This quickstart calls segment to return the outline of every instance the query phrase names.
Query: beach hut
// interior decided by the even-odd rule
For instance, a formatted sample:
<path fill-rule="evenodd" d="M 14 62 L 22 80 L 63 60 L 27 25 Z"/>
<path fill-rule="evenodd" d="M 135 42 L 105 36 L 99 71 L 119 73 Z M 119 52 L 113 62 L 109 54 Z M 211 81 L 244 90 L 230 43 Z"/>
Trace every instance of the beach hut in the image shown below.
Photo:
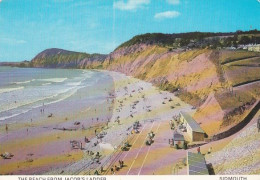
<path fill-rule="evenodd" d="M 201 128 L 200 126 L 188 113 L 184 112 L 180 112 L 180 121 L 183 125 L 184 126 L 186 127 L 187 133 L 189 136 L 192 142 L 193 141 L 204 141 L 205 133 Z"/>
<path fill-rule="evenodd" d="M 208 169 L 206 163 L 204 156 L 201 154 L 194 153 L 190 152 L 187 152 L 187 168 L 188 166 L 187 170 L 188 170 L 187 174 L 190 175 L 209 175 Z"/>
<path fill-rule="evenodd" d="M 179 148 L 184 148 L 184 145 L 185 141 L 184 136 L 176 131 L 175 131 L 173 135 L 173 138 L 172 145 L 175 146 L 177 145 Z"/>

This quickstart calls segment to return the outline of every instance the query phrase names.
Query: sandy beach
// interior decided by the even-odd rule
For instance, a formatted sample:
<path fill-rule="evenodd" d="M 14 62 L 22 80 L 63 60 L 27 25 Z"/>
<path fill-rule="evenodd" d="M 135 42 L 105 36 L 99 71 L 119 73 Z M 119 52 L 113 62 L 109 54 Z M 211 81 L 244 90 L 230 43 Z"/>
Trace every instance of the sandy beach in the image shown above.
<path fill-rule="evenodd" d="M 106 100 L 100 101 L 96 99 L 88 99 L 84 98 L 84 93 L 89 92 L 90 87 L 81 89 L 73 96 L 63 101 L 45 106 L 44 114 L 40 112 L 40 108 L 36 108 L 26 113 L 16 117 L 8 121 L 8 131 L 6 132 L 5 126 L 7 122 L 1 122 L 1 149 L 1 153 L 8 152 L 14 155 L 11 159 L 0 159 L 1 168 L 0 174 L 40 174 L 44 173 L 51 174 L 78 174 L 93 170 L 101 165 L 97 163 L 88 167 L 85 167 L 92 162 L 91 157 L 87 152 L 92 151 L 93 153 L 100 152 L 101 156 L 100 160 L 103 165 L 118 148 L 123 141 L 130 137 L 132 124 L 136 121 L 140 121 L 140 123 L 151 121 L 169 121 L 173 115 L 178 114 L 178 109 L 190 111 L 191 107 L 169 93 L 160 91 L 149 83 L 115 72 L 102 71 L 108 76 L 113 79 L 113 85 L 104 85 L 104 82 L 98 82 L 92 90 L 98 95 L 101 94 L 101 90 L 106 90 Z M 71 149 L 70 142 L 73 140 L 82 142 L 83 150 L 77 149 Z M 106 133 L 102 139 L 98 139 L 95 135 L 95 129 L 97 133 Z M 89 139 L 90 143 L 84 143 L 85 136 Z M 173 112 L 170 106 L 175 106 L 175 104 L 178 104 Z M 53 117 L 47 117 L 52 113 Z M 80 122 L 76 126 L 75 122 Z M 169 132 L 169 137 L 173 134 Z M 173 101 L 169 102 L 170 97 Z"/>
<path fill-rule="evenodd" d="M 78 160 L 82 159 L 84 152 L 78 149 L 71 150 L 70 141 L 74 140 L 83 142 L 86 135 L 89 139 L 94 136 L 94 129 L 105 123 L 112 115 L 112 111 L 113 104 L 109 97 L 109 93 L 113 93 L 114 89 L 113 85 L 113 81 L 111 77 L 107 75 L 103 78 L 96 81 L 95 86 L 90 86 L 79 89 L 75 94 L 64 100 L 56 103 L 45 105 L 41 107 L 33 109 L 28 112 L 7 120 L 5 121 L 0 121 L 0 139 L 1 143 L 0 150 L 0 154 L 8 152 L 14 155 L 11 159 L 0 159 L 0 174 L 41 174 L 54 168 L 62 167 Z M 6 131 L 6 124 L 8 127 L 8 131 Z M 40 112 L 42 108 L 45 112 Z M 51 113 L 53 117 L 49 117 Z"/>
<path fill-rule="evenodd" d="M 11 159 L 1 159 L 0 162 L 1 167 L 0 174 L 46 174 L 50 175 L 54 174 L 75 175 L 79 174 L 83 175 L 94 174 L 97 169 L 100 174 L 111 174 L 110 168 L 118 164 L 118 160 L 124 160 L 125 166 L 114 174 L 129 175 L 146 175 L 183 174 L 187 174 L 187 168 L 183 162 L 186 158 L 187 150 L 177 150 L 169 145 L 168 140 L 172 138 L 173 132 L 170 128 L 169 123 L 180 111 L 186 111 L 192 115 L 196 111 L 192 106 L 185 103 L 171 93 L 159 90 L 150 83 L 116 72 L 108 71 L 99 71 L 107 77 L 93 86 L 80 89 L 77 93 L 63 101 L 46 106 L 44 113 L 41 113 L 39 107 L 31 111 L 15 118 L 8 122 L 8 133 L 5 129 L 5 122 L 1 122 L 1 153 L 8 152 L 14 155 Z M 208 147 L 213 147 L 213 155 L 227 145 L 235 138 L 235 135 L 228 138 L 201 146 L 202 152 L 207 152 Z M 152 130 L 155 134 L 154 142 L 152 146 L 146 146 L 145 143 L 147 135 Z M 82 143 L 82 149 L 72 149 L 70 143 L 72 140 Z M 122 151 L 121 148 L 124 142 L 131 143 L 131 151 Z M 138 134 L 133 132 L 133 124 L 139 120 L 140 125 Z M 96 98 L 86 98 L 85 93 L 94 93 Z M 207 161 L 212 162 L 212 156 L 206 156 Z M 196 153 L 196 147 L 188 150 Z M 85 137 L 90 141 L 85 143 Z M 47 117 L 52 113 L 52 117 Z"/>
<path fill-rule="evenodd" d="M 107 127 L 106 125 L 101 133 L 106 135 L 101 139 L 93 138 L 90 143 L 85 145 L 85 155 L 83 159 L 73 164 L 71 164 L 65 167 L 48 172 L 47 174 L 72 174 L 93 174 L 97 168 L 99 171 L 101 167 L 107 170 L 114 160 L 118 160 L 117 155 L 122 153 L 120 148 L 123 142 L 132 141 L 136 136 L 146 138 L 147 133 L 152 130 L 160 135 L 161 141 L 164 147 L 157 147 L 159 158 L 161 153 L 165 153 L 166 156 L 162 159 L 160 164 L 165 163 L 167 171 L 163 170 L 158 174 L 171 174 L 171 172 L 167 172 L 168 168 L 172 169 L 172 159 L 168 158 L 168 162 L 162 162 L 177 151 L 169 146 L 168 139 L 171 139 L 173 131 L 169 128 L 169 122 L 174 115 L 178 115 L 180 110 L 187 111 L 192 113 L 194 111 L 190 105 L 186 104 L 169 92 L 161 91 L 151 84 L 117 72 L 101 71 L 108 74 L 113 77 L 115 90 L 115 97 L 113 113 Z M 132 134 L 131 131 L 135 121 L 139 121 L 143 128 L 139 134 Z M 99 162 L 93 161 L 94 156 L 88 155 L 87 151 L 92 151 L 95 155 L 98 151 L 101 155 Z M 182 156 L 180 157 L 176 156 L 177 160 L 186 155 L 185 151 L 181 151 Z M 136 145 L 140 144 L 143 145 L 143 140 L 135 140 L 138 141 Z M 153 174 L 149 171 L 144 171 L 143 174 Z M 137 166 L 141 166 L 141 163 L 137 163 Z M 99 143 L 95 146 L 96 141 Z M 141 149 L 138 146 L 137 149 Z"/>

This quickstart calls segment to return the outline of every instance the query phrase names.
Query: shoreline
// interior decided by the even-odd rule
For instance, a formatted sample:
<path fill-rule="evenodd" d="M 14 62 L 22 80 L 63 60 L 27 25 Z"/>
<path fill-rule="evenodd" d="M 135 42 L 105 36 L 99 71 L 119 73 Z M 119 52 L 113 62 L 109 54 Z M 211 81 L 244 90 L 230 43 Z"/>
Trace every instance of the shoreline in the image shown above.
<path fill-rule="evenodd" d="M 94 130 L 93 126 L 102 126 L 111 116 L 109 109 L 111 102 L 106 100 L 108 96 L 109 92 L 113 91 L 113 83 L 110 77 L 103 77 L 91 87 L 85 87 L 81 88 L 74 94 L 64 100 L 54 103 L 45 106 L 45 111 L 42 115 L 39 108 L 34 108 L 28 112 L 17 116 L 8 122 L 8 133 L 5 129 L 5 125 L 8 120 L 0 122 L 1 123 L 0 130 L 1 134 L 0 138 L 1 142 L 0 153 L 8 152 L 14 155 L 11 159 L 0 159 L 0 166 L 1 164 L 0 174 L 41 174 L 54 168 L 62 167 L 73 162 L 75 162 L 83 157 L 83 151 L 79 150 L 71 150 L 69 142 L 72 140 L 83 141 L 85 136 L 94 137 Z M 77 130 L 67 131 L 59 130 L 56 128 L 73 128 Z M 52 113 L 53 117 L 48 117 L 50 113 Z M 79 122 L 79 125 L 75 125 L 74 122 Z M 99 120 L 95 120 L 98 116 Z"/>
<path fill-rule="evenodd" d="M 24 117 L 25 122 L 9 128 L 11 132 L 18 131 L 12 136 L 10 135 L 4 142 L 1 137 L 1 143 L 6 144 L 0 150 L 9 152 L 15 155 L 11 160 L 0 160 L 0 163 L 4 168 L 0 170 L 0 174 L 82 174 L 97 167 L 84 167 L 91 162 L 91 156 L 87 155 L 87 151 L 98 152 L 102 154 L 101 162 L 108 161 L 111 156 L 124 140 L 131 135 L 130 131 L 132 124 L 136 121 L 144 122 L 153 119 L 157 119 L 161 121 L 169 120 L 180 108 L 192 112 L 191 106 L 183 102 L 171 93 L 165 91 L 161 91 L 150 83 L 117 72 L 102 70 L 96 70 L 113 79 L 113 91 L 106 91 L 107 97 L 112 105 L 109 109 L 112 110 L 111 116 L 98 124 L 99 127 L 98 132 L 106 132 L 107 134 L 96 147 L 92 144 L 98 142 L 93 129 L 80 130 L 80 126 L 76 131 L 69 131 L 55 130 L 52 128 L 63 128 L 65 124 L 68 128 L 75 121 L 82 121 L 85 119 L 76 114 L 83 114 L 87 112 L 93 116 L 95 113 L 91 103 L 80 111 L 74 106 L 78 106 L 79 101 L 76 100 L 72 103 L 66 104 L 66 110 L 58 116 L 59 110 L 52 107 L 69 101 L 72 97 L 60 102 L 48 105 L 46 109 L 46 114 L 53 112 L 54 117 L 50 118 L 43 117 L 33 118 L 32 124 Z M 82 141 L 86 135 L 92 142 L 85 144 L 83 142 L 84 150 L 71 150 L 69 147 L 69 140 L 77 140 Z M 176 111 L 172 111 L 169 105 L 161 104 L 166 96 L 173 98 L 173 104 L 180 104 L 180 106 L 176 107 Z M 99 120 L 104 116 L 104 109 L 101 104 L 95 106 L 100 109 Z M 9 140 L 24 136 L 19 143 L 18 140 L 10 145 Z M 27 147 L 22 148 L 17 145 L 31 146 L 31 149 Z M 56 145 L 63 149 L 57 152 Z M 40 113 L 38 108 L 34 109 L 36 114 Z M 107 128 L 104 128 L 108 120 L 110 121 Z M 99 87 L 91 87 L 96 91 Z M 28 133 L 25 127 L 30 128 Z M 4 132 L 4 126 L 0 130 Z M 120 118 L 120 123 L 116 122 Z M 7 151 L 2 149 L 6 147 Z M 28 157 L 28 154 L 34 154 Z M 51 160 L 52 157 L 57 160 Z M 41 141 L 43 143 L 35 143 Z M 36 151 L 32 153 L 32 149 Z M 92 121 L 91 126 L 94 126 Z M 19 158 L 20 155 L 24 158 Z"/>
<path fill-rule="evenodd" d="M 131 127 L 134 122 L 138 121 L 142 124 L 146 124 L 153 121 L 166 123 L 168 127 L 168 122 L 173 116 L 178 114 L 180 109 L 193 112 L 192 106 L 185 103 L 171 93 L 165 91 L 161 91 L 150 83 L 116 72 L 102 70 L 101 72 L 106 73 L 113 77 L 115 85 L 115 100 L 113 113 L 108 128 L 102 130 L 107 134 L 102 138 L 102 142 L 99 142 L 97 146 L 92 145 L 99 140 L 96 138 L 92 139 L 90 143 L 85 146 L 85 158 L 64 168 L 61 168 L 45 173 L 49 175 L 56 174 L 76 174 L 84 175 L 89 174 L 93 174 L 95 169 L 100 169 L 102 165 L 104 167 L 109 166 L 110 162 L 115 154 L 120 151 L 120 145 L 127 140 L 131 139 Z M 95 155 L 98 151 L 101 155 L 99 163 L 93 162 L 93 156 L 88 155 L 87 151 L 92 151 Z M 171 104 L 179 104 L 179 107 L 176 106 L 175 110 L 170 109 Z M 167 99 L 166 105 L 162 103 L 167 98 L 165 97 L 174 99 L 169 103 Z M 170 139 L 172 135 L 172 129 L 168 135 Z M 168 140 L 165 140 L 166 144 L 168 144 Z M 116 122 L 119 118 L 120 123 Z"/>
<path fill-rule="evenodd" d="M 101 119 L 104 114 L 104 110 L 103 106 L 109 101 L 110 103 L 107 107 L 111 116 L 105 120 L 96 124 L 98 128 L 89 127 L 83 130 L 79 127 L 72 131 L 66 131 L 50 129 L 50 127 L 61 128 L 65 125 L 71 128 L 71 124 L 76 121 L 84 122 L 81 116 L 88 112 L 90 116 L 95 116 L 93 104 L 95 100 L 88 102 L 89 107 L 85 107 L 81 110 L 77 110 L 74 106 L 80 104 L 76 99 L 73 106 L 68 104 L 66 112 L 73 115 L 69 116 L 68 122 L 64 121 L 67 114 L 55 118 L 58 111 L 55 113 L 53 118 L 47 120 L 49 127 L 39 123 L 33 124 L 34 132 L 37 136 L 26 139 L 28 143 L 22 142 L 23 146 L 28 144 L 35 143 L 34 147 L 46 154 L 39 154 L 35 153 L 32 157 L 37 157 L 33 162 L 27 162 L 31 158 L 27 156 L 30 149 L 22 148 L 21 152 L 23 152 L 26 158 L 25 160 L 18 159 L 12 163 L 7 168 L 3 166 L 6 172 L 13 170 L 14 174 L 38 174 L 55 175 L 59 174 L 66 175 L 83 175 L 94 174 L 94 171 L 102 166 L 106 168 L 110 167 L 113 160 L 119 154 L 122 142 L 134 140 L 131 129 L 134 122 L 139 121 L 143 126 L 142 131 L 147 132 L 152 130 L 158 133 L 159 139 L 163 142 L 159 147 L 155 147 L 156 152 L 164 153 L 164 159 L 157 159 L 160 166 L 156 165 L 149 161 L 150 164 L 146 164 L 144 170 L 140 169 L 139 173 L 146 174 L 171 174 L 171 168 L 182 158 L 186 158 L 186 151 L 182 150 L 177 151 L 169 147 L 167 140 L 172 138 L 172 130 L 169 130 L 168 124 L 174 115 L 178 115 L 181 110 L 187 111 L 191 114 L 195 112 L 191 105 L 187 104 L 170 92 L 160 90 L 152 84 L 118 72 L 102 70 L 96 70 L 113 79 L 113 91 L 106 89 L 107 99 L 97 104 L 95 108 L 100 108 L 98 117 Z M 211 145 L 216 153 L 221 151 L 233 138 L 232 137 L 206 144 L 201 146 L 202 151 L 206 151 Z M 73 140 L 82 141 L 86 135 L 90 139 L 90 143 L 83 143 L 83 150 L 70 150 L 68 141 Z M 27 136 L 24 126 L 30 127 L 30 123 L 26 122 L 17 127 L 18 132 L 16 136 Z M 92 151 L 95 155 L 98 151 L 101 155 L 99 163 L 93 162 L 93 155 L 89 155 L 87 151 Z M 93 129 L 96 129 L 98 134 L 106 133 L 102 139 L 97 139 Z M 43 151 L 44 146 L 39 146 L 36 142 L 42 140 L 47 144 Z M 144 149 L 142 143 L 138 152 L 143 153 Z M 179 174 L 186 174 L 186 169 L 184 168 Z M 64 150 L 56 152 L 56 146 Z M 192 148 L 188 151 L 195 152 L 197 148 Z M 93 87 L 94 91 L 98 91 L 98 87 Z M 128 173 L 123 170 L 120 174 Z M 126 154 L 126 161 L 130 161 Z M 41 118 L 36 122 L 42 122 Z M 143 166 L 145 162 L 139 162 Z M 58 127 L 57 123 L 63 125 Z M 172 102 L 167 101 L 172 98 Z M 4 174 L 2 169 L 0 174 Z M 0 160 L 1 166 L 3 161 Z M 170 108 L 174 105 L 174 109 Z M 0 130 L 3 131 L 3 126 Z M 134 174 L 135 172 L 129 172 Z"/>

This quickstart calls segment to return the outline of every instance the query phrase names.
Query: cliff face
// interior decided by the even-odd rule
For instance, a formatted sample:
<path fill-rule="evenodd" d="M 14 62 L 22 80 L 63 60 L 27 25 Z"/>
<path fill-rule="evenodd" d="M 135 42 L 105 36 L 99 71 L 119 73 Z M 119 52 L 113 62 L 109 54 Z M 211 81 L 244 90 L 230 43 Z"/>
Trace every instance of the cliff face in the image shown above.
<path fill-rule="evenodd" d="M 194 101 L 189 103 L 196 105 L 199 101 L 205 99 L 212 90 L 216 90 L 222 87 L 220 77 L 217 68 L 212 59 L 212 54 L 216 52 L 213 50 L 206 49 L 180 50 L 170 50 L 166 47 L 162 47 L 155 45 L 141 45 L 137 46 L 133 46 L 121 48 L 113 52 L 104 62 L 104 68 L 110 70 L 122 72 L 153 83 L 163 89 L 179 94 L 188 101 Z"/>
<path fill-rule="evenodd" d="M 188 34 L 173 35 L 153 34 L 149 34 L 137 36 L 121 45 L 114 51 L 108 55 L 92 54 L 74 52 L 58 49 L 49 49 L 44 51 L 39 54 L 30 62 L 24 65 L 33 67 L 70 68 L 104 69 L 121 72 L 152 83 L 161 89 L 173 92 L 184 101 L 197 107 L 197 111 L 194 115 L 195 120 L 200 123 L 205 132 L 210 136 L 225 130 L 239 123 L 245 116 L 248 110 L 256 100 L 260 98 L 260 72 L 260 53 L 243 50 L 226 50 L 217 46 L 233 44 L 244 42 L 243 38 L 244 34 L 235 37 L 234 34 L 226 34 L 225 38 L 219 37 L 209 37 L 215 34 L 188 33 Z M 255 31 L 250 40 L 259 40 L 259 36 L 253 38 L 258 31 Z M 224 34 L 217 34 L 218 36 Z"/>
<path fill-rule="evenodd" d="M 103 64 L 104 69 L 121 72 L 150 82 L 164 90 L 170 91 L 175 93 L 183 100 L 197 107 L 197 111 L 194 117 L 201 125 L 206 132 L 210 136 L 228 129 L 241 121 L 255 100 L 260 98 L 260 93 L 259 91 L 260 85 L 259 81 L 260 77 L 259 71 L 260 53 L 251 52 L 240 50 L 220 50 L 204 48 L 200 48 L 187 50 L 181 49 L 172 49 L 158 45 L 137 44 L 118 48 L 107 57 Z M 256 80 L 253 84 L 249 82 Z M 246 85 L 240 86 L 241 83 Z"/>
<path fill-rule="evenodd" d="M 107 56 L 108 55 L 96 54 L 91 54 L 76 52 L 53 48 L 54 49 L 48 49 L 40 53 L 34 58 L 32 60 L 30 66 L 35 67 L 39 67 L 58 68 L 101 68 L 103 62 Z"/>

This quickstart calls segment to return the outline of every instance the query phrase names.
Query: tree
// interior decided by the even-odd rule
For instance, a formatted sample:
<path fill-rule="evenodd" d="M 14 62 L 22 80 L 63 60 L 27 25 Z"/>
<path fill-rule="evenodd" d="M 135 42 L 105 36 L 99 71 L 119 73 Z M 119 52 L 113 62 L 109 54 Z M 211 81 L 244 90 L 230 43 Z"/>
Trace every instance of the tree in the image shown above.
<path fill-rule="evenodd" d="M 229 47 L 233 44 L 232 43 L 233 38 L 231 37 L 229 37 L 224 40 L 224 44 L 222 44 L 226 47 Z"/>
<path fill-rule="evenodd" d="M 180 41 L 180 46 L 187 46 L 189 44 L 190 40 L 185 38 L 182 38 Z"/>
<path fill-rule="evenodd" d="M 250 44 L 251 43 L 251 39 L 247 36 L 242 36 L 240 40 L 239 39 L 239 44 Z"/>

